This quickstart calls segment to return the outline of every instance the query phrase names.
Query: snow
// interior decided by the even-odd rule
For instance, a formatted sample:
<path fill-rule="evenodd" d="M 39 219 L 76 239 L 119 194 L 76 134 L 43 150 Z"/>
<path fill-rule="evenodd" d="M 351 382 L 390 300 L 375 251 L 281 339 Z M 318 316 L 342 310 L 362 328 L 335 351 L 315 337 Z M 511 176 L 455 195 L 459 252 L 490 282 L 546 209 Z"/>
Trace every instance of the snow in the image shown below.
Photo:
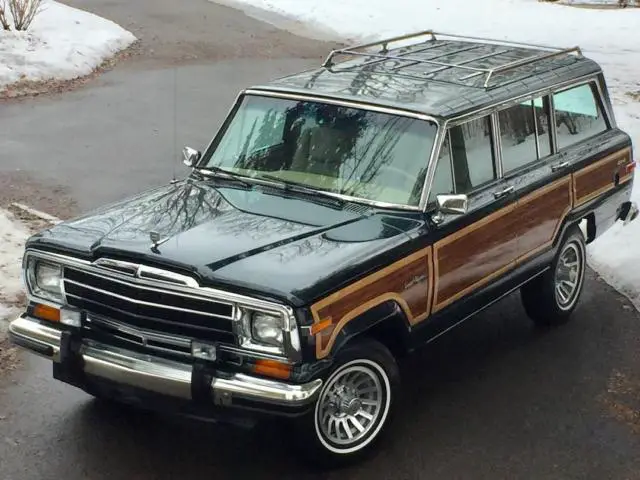
<path fill-rule="evenodd" d="M 294 26 L 302 22 L 312 29 L 349 42 L 367 41 L 427 29 L 453 34 L 475 36 L 545 45 L 568 47 L 579 45 L 585 54 L 602 65 L 608 82 L 619 126 L 631 135 L 637 150 L 640 139 L 640 102 L 631 98 L 630 93 L 640 92 L 640 10 L 636 8 L 617 9 L 580 8 L 531 0 L 487 0 L 471 3 L 467 0 L 398 0 L 391 2 L 384 0 L 250 0 L 218 0 L 227 3 L 231 2 L 255 16 L 257 10 L 267 12 L 262 18 L 273 22 L 274 17 L 285 19 L 281 23 L 286 26 Z M 633 248 L 634 239 L 640 239 L 640 218 L 624 227 L 619 223 L 588 247 L 589 263 L 606 281 L 631 299 L 640 310 L 640 250 Z M 632 199 L 640 204 L 640 181 L 635 181 Z M 616 3 L 602 0 L 565 0 L 574 3 Z"/>
<path fill-rule="evenodd" d="M 27 228 L 8 211 L 0 209 L 0 279 L 2 279 L 0 294 L 0 321 L 7 319 L 14 311 L 13 305 L 20 301 L 20 296 L 23 291 L 21 272 L 22 268 L 21 266 L 24 244 L 29 235 Z"/>
<path fill-rule="evenodd" d="M 133 35 L 116 24 L 93 14 L 67 6 L 52 0 L 45 0 L 42 4 L 42 10 L 34 20 L 31 26 L 26 32 L 6 31 L 0 30 L 0 91 L 8 85 L 23 80 L 41 81 L 50 80 L 67 80 L 90 74 L 98 66 L 121 50 L 127 47 L 137 39 Z"/>

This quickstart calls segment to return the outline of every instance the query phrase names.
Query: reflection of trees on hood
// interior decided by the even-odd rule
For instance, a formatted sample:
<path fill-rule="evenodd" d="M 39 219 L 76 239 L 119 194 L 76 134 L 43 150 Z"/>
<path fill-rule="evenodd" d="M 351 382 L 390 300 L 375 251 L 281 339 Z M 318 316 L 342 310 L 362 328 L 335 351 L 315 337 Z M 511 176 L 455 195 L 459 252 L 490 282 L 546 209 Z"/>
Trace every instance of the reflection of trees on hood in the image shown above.
<path fill-rule="evenodd" d="M 172 197 L 176 191 L 180 191 L 184 188 L 180 183 L 167 187 L 163 187 L 158 193 L 141 195 L 110 205 L 101 208 L 76 219 L 54 227 L 55 234 L 59 235 L 67 233 L 71 235 L 85 235 L 93 237 L 100 237 L 106 235 L 135 218 L 148 212 L 159 202 L 166 201 Z"/>
<path fill-rule="evenodd" d="M 278 261 L 283 264 L 298 260 L 302 257 L 311 256 L 322 257 L 334 252 L 339 249 L 346 248 L 349 244 L 332 241 L 325 238 L 324 235 L 316 235 L 293 243 L 291 243 L 281 246 L 269 253 L 271 255 L 277 258 Z"/>
<path fill-rule="evenodd" d="M 216 227 L 222 234 L 245 238 L 249 238 L 253 240 L 263 240 L 272 237 L 288 237 L 303 233 L 308 227 L 300 224 L 285 220 L 259 215 L 248 213 L 237 212 L 233 215 L 224 215 L 217 220 Z"/>
<path fill-rule="evenodd" d="M 142 232 L 156 231 L 162 236 L 170 236 L 180 232 L 188 230 L 198 225 L 204 221 L 212 220 L 230 208 L 219 193 L 213 188 L 205 187 L 192 183 L 186 183 L 179 188 L 167 195 L 148 203 L 144 209 L 145 213 L 132 218 L 118 229 L 118 238 L 138 238 Z"/>

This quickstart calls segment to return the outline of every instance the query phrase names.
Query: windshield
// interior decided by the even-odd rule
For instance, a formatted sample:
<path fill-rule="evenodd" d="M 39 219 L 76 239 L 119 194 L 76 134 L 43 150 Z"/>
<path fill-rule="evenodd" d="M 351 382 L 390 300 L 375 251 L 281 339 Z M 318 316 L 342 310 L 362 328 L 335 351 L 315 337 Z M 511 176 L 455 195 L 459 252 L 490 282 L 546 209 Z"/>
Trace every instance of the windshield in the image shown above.
<path fill-rule="evenodd" d="M 259 179 L 266 176 L 316 189 L 374 201 L 414 206 L 419 205 L 429 159 L 437 130 L 435 123 L 413 118 L 322 103 L 246 95 L 217 141 L 199 164 L 199 168 L 217 168 Z"/>

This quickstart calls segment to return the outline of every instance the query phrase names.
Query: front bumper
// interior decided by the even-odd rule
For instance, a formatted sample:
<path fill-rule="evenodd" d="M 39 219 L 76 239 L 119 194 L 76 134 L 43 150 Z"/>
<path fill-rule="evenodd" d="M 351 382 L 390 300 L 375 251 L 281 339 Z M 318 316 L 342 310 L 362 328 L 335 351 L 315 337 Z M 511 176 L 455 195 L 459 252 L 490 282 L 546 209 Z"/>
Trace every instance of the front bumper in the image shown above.
<path fill-rule="evenodd" d="M 86 339 L 74 338 L 70 332 L 60 330 L 44 324 L 36 319 L 23 315 L 10 323 L 9 332 L 11 341 L 17 345 L 54 362 L 54 377 L 85 389 L 89 382 L 106 382 L 110 384 L 178 400 L 208 404 L 209 408 L 224 407 L 252 408 L 269 413 L 287 413 L 304 411 L 314 402 L 322 385 L 322 380 L 318 379 L 302 385 L 295 385 L 238 373 L 227 373 L 200 368 L 194 365 L 174 361 L 151 355 L 125 350 Z"/>

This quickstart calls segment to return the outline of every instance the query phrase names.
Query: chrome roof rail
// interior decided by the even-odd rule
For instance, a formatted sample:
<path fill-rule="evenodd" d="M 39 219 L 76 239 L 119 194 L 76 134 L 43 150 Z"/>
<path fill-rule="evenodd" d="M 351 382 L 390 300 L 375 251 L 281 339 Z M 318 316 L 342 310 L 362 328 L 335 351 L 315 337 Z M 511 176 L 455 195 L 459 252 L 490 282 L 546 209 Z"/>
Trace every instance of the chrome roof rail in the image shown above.
<path fill-rule="evenodd" d="M 342 56 L 364 58 L 364 62 L 351 66 L 356 67 L 368 66 L 391 60 L 403 62 L 382 73 L 396 73 L 401 75 L 400 69 L 410 65 L 424 64 L 438 67 L 418 74 L 413 73 L 408 76 L 423 79 L 432 79 L 436 73 L 449 69 L 457 69 L 466 71 L 467 75 L 458 77 L 457 81 L 447 80 L 439 80 L 448 83 L 455 83 L 462 86 L 475 86 L 464 81 L 484 75 L 483 88 L 487 89 L 494 76 L 517 68 L 564 55 L 575 54 L 582 56 L 581 47 L 564 48 L 487 38 L 449 34 L 428 30 L 402 35 L 331 51 L 321 67 L 331 69 L 336 65 L 335 57 Z M 517 49 L 537 50 L 535 54 L 489 68 L 476 67 L 469 65 L 474 62 L 505 54 L 517 52 Z M 488 45 L 499 45 L 507 48 L 483 54 L 458 62 L 447 62 L 441 58 L 479 48 Z M 421 59 L 420 55 L 443 44 L 435 42 L 448 40 L 464 42 L 462 47 L 439 55 Z M 400 47 L 412 49 L 391 55 L 389 45 L 410 40 L 415 41 Z M 374 47 L 380 47 L 376 53 L 369 50 Z"/>

